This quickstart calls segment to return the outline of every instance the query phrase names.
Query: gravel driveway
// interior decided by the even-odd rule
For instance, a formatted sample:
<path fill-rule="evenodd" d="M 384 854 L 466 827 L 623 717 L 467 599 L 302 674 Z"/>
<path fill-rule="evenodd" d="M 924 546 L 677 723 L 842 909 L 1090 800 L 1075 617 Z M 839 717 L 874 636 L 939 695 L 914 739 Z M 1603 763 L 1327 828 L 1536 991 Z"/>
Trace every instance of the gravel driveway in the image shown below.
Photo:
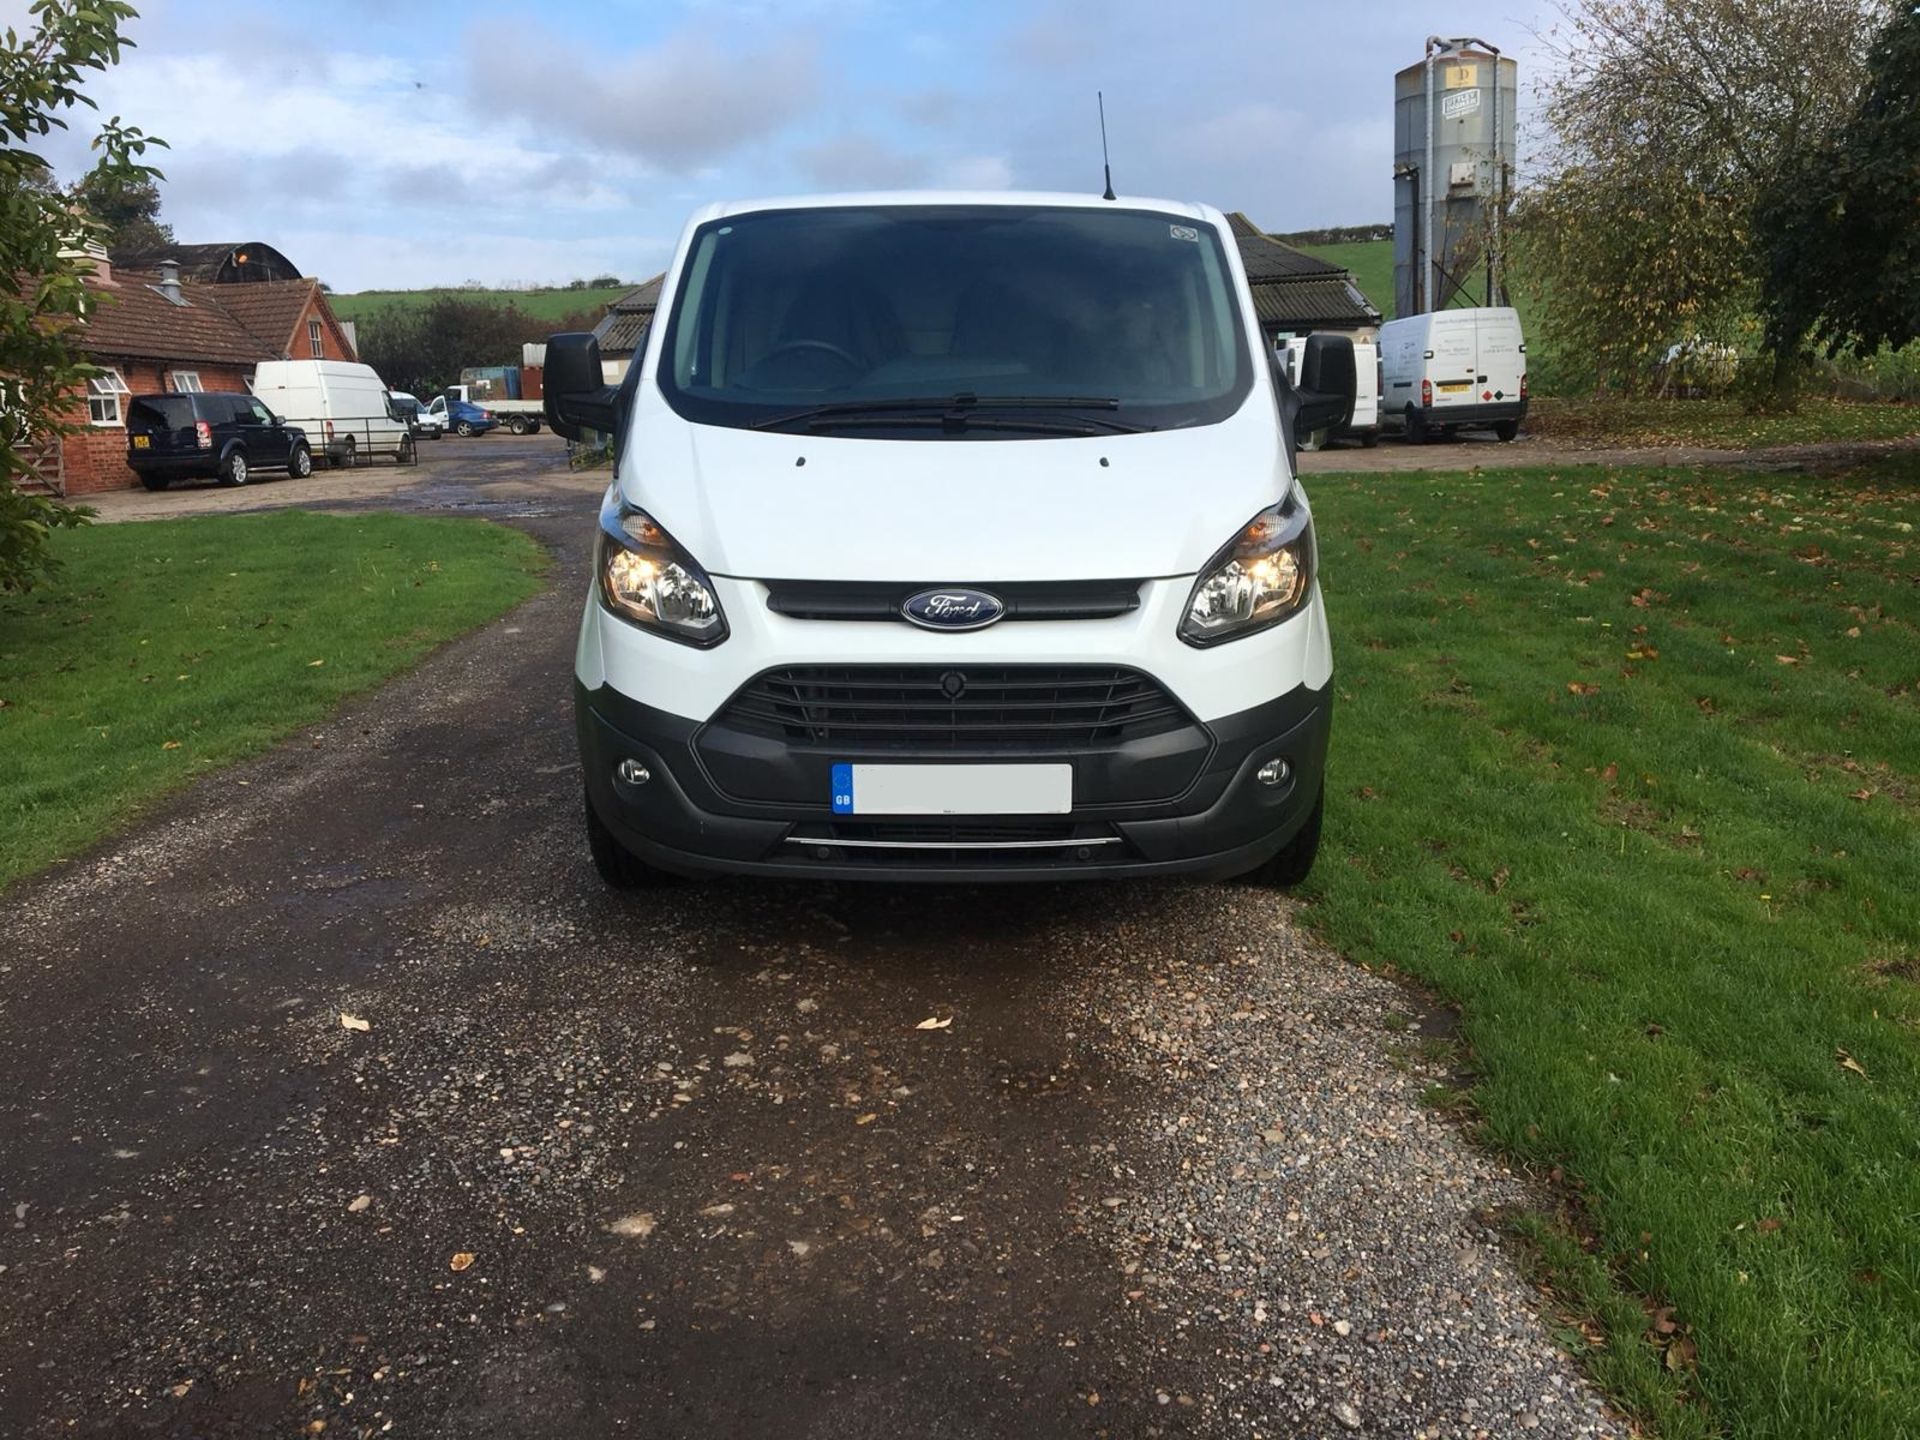
<path fill-rule="evenodd" d="M 583 853 L 567 682 L 592 509 L 591 486 L 546 487 L 533 448 L 443 459 L 410 504 L 512 515 L 555 546 L 557 587 L 326 725 L 203 785 L 120 839 L 7 894 L 0 930 L 0 1432 L 33 1436 L 687 1436 L 871 1437 L 1624 1435 L 1553 1345 L 1490 1220 L 1522 1190 L 1419 1102 L 1436 1075 L 1401 1053 L 1417 999 L 1325 951 L 1294 925 L 1287 901 L 1246 888 L 1181 884 L 984 890 L 724 883 L 626 899 L 601 890 Z"/>

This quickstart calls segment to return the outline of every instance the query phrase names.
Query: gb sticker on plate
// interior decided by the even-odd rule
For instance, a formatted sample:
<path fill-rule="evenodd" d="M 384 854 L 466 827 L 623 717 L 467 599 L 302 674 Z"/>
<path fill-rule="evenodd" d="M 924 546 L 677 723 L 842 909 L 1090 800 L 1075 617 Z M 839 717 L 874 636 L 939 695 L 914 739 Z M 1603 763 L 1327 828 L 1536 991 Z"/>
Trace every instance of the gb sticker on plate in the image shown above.
<path fill-rule="evenodd" d="M 854 814 L 853 795 L 853 766 L 849 763 L 837 763 L 832 766 L 831 780 L 832 794 L 832 812 L 836 814 Z"/>

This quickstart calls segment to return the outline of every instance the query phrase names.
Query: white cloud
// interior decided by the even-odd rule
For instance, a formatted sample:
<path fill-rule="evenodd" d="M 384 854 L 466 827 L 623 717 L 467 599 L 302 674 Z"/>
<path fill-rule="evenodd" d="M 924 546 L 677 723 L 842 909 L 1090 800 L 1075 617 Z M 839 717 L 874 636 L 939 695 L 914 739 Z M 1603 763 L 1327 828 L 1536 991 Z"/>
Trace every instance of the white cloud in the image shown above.
<path fill-rule="evenodd" d="M 707 33 L 685 30 L 650 48 L 615 57 L 574 49 L 537 30 L 510 46 L 489 42 L 481 29 L 470 36 L 465 53 L 466 84 L 478 109 L 527 119 L 544 135 L 636 156 L 659 167 L 683 171 L 724 156 L 750 142 L 769 137 L 808 108 L 818 89 L 815 45 L 806 37 L 790 34 L 771 37 L 752 47 L 729 48 Z"/>
<path fill-rule="evenodd" d="M 968 190 L 999 190 L 1011 188 L 1013 181 L 1012 167 L 1007 157 L 996 155 L 974 155 L 961 157 L 950 162 L 942 169 L 941 182 L 950 188 Z"/>
<path fill-rule="evenodd" d="M 925 157 L 902 151 L 864 135 L 846 134 L 801 149 L 796 157 L 803 169 L 816 184 L 829 191 L 906 189 L 922 182 L 928 172 Z"/>

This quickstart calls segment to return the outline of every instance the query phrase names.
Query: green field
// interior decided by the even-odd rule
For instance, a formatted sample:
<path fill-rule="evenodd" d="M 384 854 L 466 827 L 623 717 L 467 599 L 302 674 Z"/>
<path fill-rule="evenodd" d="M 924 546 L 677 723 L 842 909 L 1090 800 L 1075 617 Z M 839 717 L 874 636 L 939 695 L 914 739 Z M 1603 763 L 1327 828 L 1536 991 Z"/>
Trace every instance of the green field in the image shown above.
<path fill-rule="evenodd" d="M 340 319 L 357 320 L 390 305 L 425 306 L 442 297 L 490 302 L 504 307 L 510 304 L 538 319 L 554 320 L 585 310 L 600 311 L 634 287 L 625 284 L 615 287 L 516 291 L 506 290 L 472 290 L 453 288 L 360 292 L 328 295 L 329 304 Z"/>
<path fill-rule="evenodd" d="M 64 565 L 56 584 L 0 602 L 0 887 L 125 826 L 162 797 L 223 765 L 259 752 L 415 662 L 441 643 L 498 615 L 537 590 L 545 556 L 522 532 L 481 522 L 379 514 L 343 517 L 288 510 L 265 515 L 203 517 L 57 531 L 50 542 Z"/>
<path fill-rule="evenodd" d="M 1482 474 L 1316 476 L 1312 486 L 1328 607 L 1340 651 L 1325 846 L 1303 896 L 1308 921 L 1363 964 L 1417 976 L 1461 1008 L 1456 1088 L 1433 1093 L 1560 1202 L 1558 1213 L 1517 1216 L 1573 1350 L 1626 1409 L 1669 1440 L 1895 1440 L 1920 1434 L 1920 617 L 1916 601 L 1918 457 L 1902 456 L 1836 476 L 1709 470 L 1558 469 Z"/>
<path fill-rule="evenodd" d="M 1394 319 L 1393 244 L 1389 239 L 1325 245 L 1302 245 L 1294 248 L 1342 266 L 1350 271 L 1355 283 L 1385 319 Z"/>

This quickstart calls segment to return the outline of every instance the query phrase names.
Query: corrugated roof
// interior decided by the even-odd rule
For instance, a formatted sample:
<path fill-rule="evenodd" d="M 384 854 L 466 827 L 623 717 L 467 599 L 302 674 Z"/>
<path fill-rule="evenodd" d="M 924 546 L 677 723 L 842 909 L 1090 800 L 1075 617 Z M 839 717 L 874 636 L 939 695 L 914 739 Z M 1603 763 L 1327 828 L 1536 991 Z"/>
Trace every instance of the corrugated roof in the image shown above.
<path fill-rule="evenodd" d="M 211 283 L 222 280 L 277 280 L 298 278 L 301 272 L 286 256 L 270 245 L 257 241 L 236 243 L 174 244 L 142 250 L 116 250 L 110 256 L 113 266 L 146 272 L 155 271 L 161 261 L 172 260 L 180 265 L 182 278 Z"/>
<path fill-rule="evenodd" d="M 1250 282 L 1277 276 L 1343 274 L 1342 267 L 1289 246 L 1262 231 L 1241 212 L 1232 212 L 1227 218 L 1235 238 Z"/>
<path fill-rule="evenodd" d="M 658 305 L 664 278 L 664 274 L 653 277 L 611 303 L 607 315 L 594 329 L 603 356 L 631 355 L 638 347 L 639 342 Z"/>
<path fill-rule="evenodd" d="M 1343 329 L 1380 324 L 1380 316 L 1341 271 L 1332 275 L 1275 279 L 1250 285 L 1258 319 L 1264 325 L 1298 329 Z"/>

